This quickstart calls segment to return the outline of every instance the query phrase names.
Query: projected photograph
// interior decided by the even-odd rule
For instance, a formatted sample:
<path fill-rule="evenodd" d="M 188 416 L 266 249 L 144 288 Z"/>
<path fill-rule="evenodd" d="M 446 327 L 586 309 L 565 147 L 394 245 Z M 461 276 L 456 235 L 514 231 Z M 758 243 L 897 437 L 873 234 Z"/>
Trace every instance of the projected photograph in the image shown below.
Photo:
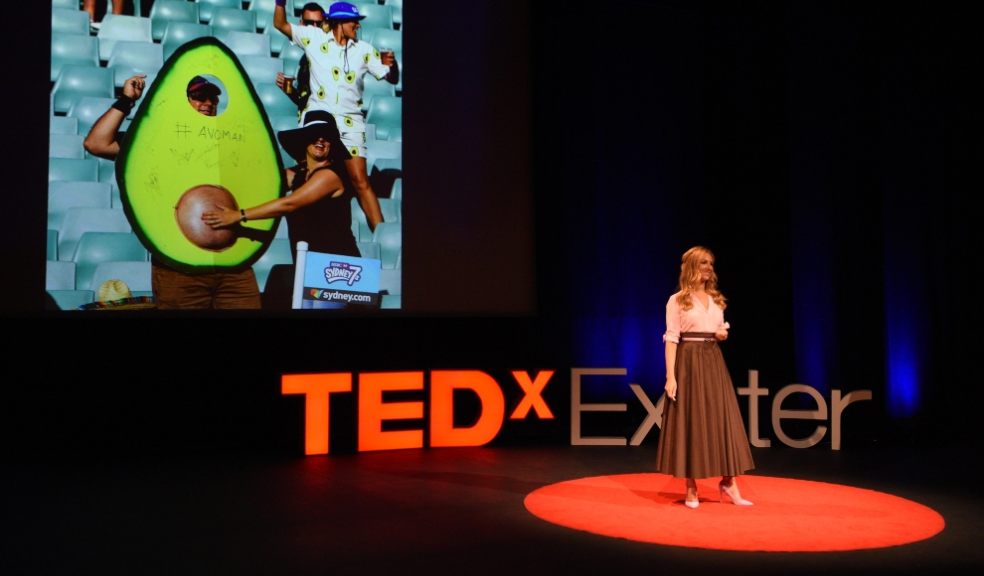
<path fill-rule="evenodd" d="M 52 0 L 46 286 L 49 308 L 63 310 L 252 310 L 331 309 L 360 312 L 402 308 L 402 100 L 403 96 L 402 1 L 308 3 L 292 0 Z"/>

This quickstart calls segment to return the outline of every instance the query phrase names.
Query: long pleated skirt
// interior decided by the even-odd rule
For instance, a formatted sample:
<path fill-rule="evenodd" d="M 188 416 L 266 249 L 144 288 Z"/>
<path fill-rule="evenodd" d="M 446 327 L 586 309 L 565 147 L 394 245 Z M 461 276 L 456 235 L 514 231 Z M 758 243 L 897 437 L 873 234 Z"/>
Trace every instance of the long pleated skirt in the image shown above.
<path fill-rule="evenodd" d="M 677 348 L 675 370 L 678 387 L 676 401 L 665 400 L 657 454 L 657 471 L 681 478 L 707 478 L 717 476 L 735 476 L 754 468 L 752 455 L 731 379 L 716 341 L 681 341 Z"/>

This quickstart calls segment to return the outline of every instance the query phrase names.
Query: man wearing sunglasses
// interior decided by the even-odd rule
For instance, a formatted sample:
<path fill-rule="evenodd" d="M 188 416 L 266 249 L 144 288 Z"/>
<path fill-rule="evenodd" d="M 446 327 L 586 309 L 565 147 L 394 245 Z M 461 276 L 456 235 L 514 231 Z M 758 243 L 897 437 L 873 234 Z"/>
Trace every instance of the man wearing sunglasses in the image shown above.
<path fill-rule="evenodd" d="M 296 81 L 292 83 L 283 73 L 277 73 L 276 83 L 298 107 L 299 116 L 305 110 L 310 94 L 310 61 L 306 55 L 301 57 L 296 74 Z M 325 22 L 324 9 L 317 3 L 309 2 L 302 8 L 301 22 L 302 26 L 311 26 L 322 29 Z"/>
<path fill-rule="evenodd" d="M 152 257 L 152 288 L 157 309 L 260 309 L 261 301 L 257 282 L 253 268 L 235 272 L 222 271 L 191 274 L 176 270 Z M 146 88 L 146 75 L 138 75 L 125 80 L 120 98 L 93 124 L 84 142 L 84 147 L 91 154 L 114 161 L 120 152 L 120 142 L 124 134 L 118 130 Z M 204 116 L 216 117 L 222 91 L 216 84 L 201 76 L 196 75 L 186 85 L 186 96 L 191 107 Z"/>

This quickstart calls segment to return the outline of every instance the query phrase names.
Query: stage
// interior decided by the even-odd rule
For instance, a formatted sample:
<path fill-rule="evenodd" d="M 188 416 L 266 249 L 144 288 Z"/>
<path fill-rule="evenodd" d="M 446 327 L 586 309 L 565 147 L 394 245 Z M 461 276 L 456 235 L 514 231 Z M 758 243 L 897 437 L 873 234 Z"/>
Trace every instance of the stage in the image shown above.
<path fill-rule="evenodd" d="M 655 444 L 638 447 L 497 446 L 481 448 L 413 450 L 309 457 L 201 452 L 195 455 L 119 456 L 110 461 L 95 455 L 51 454 L 5 462 L 3 474 L 3 513 L 5 528 L 0 565 L 3 574 L 59 574 L 89 572 L 135 574 L 370 574 L 431 572 L 453 574 L 713 573 L 798 574 L 960 572 L 984 567 L 984 552 L 980 547 L 984 510 L 978 484 L 959 464 L 960 452 L 954 448 L 866 447 L 855 451 L 755 449 L 756 476 L 833 483 L 891 494 L 930 507 L 945 518 L 946 528 L 933 537 L 902 546 L 841 552 L 736 552 L 637 542 L 593 534 L 549 523 L 531 514 L 523 504 L 529 493 L 551 484 L 584 477 L 651 473 Z M 705 490 L 695 515 L 748 512 L 717 501 L 718 495 Z M 765 513 L 769 495 L 757 494 L 756 513 Z M 857 518 L 844 518 L 845 527 Z"/>

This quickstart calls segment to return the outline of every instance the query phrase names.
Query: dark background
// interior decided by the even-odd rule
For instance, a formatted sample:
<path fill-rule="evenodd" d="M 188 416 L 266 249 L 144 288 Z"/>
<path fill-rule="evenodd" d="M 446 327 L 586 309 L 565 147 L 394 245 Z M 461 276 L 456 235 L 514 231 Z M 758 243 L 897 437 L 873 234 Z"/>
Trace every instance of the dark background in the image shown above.
<path fill-rule="evenodd" d="M 616 0 L 608 3 L 500 1 L 454 5 L 417 1 L 406 9 L 406 153 L 406 247 L 405 313 L 372 317 L 157 314 L 52 315 L 42 312 L 45 199 L 48 54 L 34 27 L 14 28 L 5 41 L 8 116 L 4 125 L 9 225 L 3 227 L 4 400 L 0 405 L 6 447 L 15 452 L 244 449 L 299 453 L 301 444 L 301 400 L 279 395 L 281 373 L 472 368 L 490 371 L 517 402 L 519 388 L 509 387 L 509 369 L 558 369 L 547 395 L 560 420 L 554 425 L 507 427 L 498 443 L 566 442 L 569 367 L 622 367 L 655 398 L 662 384 L 663 308 L 675 288 L 680 253 L 696 243 L 713 249 L 733 331 L 724 351 L 736 385 L 745 385 L 747 370 L 761 370 L 761 385 L 773 391 L 796 381 L 823 391 L 871 389 L 875 399 L 845 412 L 845 451 L 890 444 L 978 444 L 976 426 L 981 397 L 976 358 L 982 316 L 973 280 L 979 260 L 970 203 L 980 184 L 981 134 L 978 9 L 849 2 L 745 3 Z M 590 402 L 630 399 L 627 386 L 601 382 L 585 389 Z M 337 404 L 334 437 L 343 445 L 351 399 Z"/>

